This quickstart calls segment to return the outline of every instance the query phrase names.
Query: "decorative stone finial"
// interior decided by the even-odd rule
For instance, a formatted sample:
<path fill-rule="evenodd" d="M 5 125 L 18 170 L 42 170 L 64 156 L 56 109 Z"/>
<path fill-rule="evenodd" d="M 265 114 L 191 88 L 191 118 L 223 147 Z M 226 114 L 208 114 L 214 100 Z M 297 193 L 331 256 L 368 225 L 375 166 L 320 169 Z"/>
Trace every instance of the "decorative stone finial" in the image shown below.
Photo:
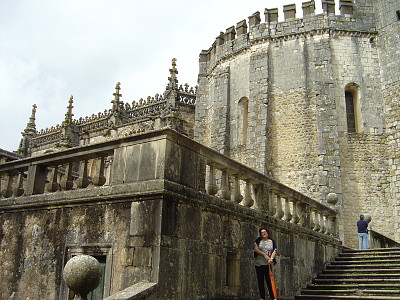
<path fill-rule="evenodd" d="M 25 130 L 25 131 L 30 130 L 28 131 L 32 130 L 34 131 L 36 130 L 35 121 L 36 110 L 37 108 L 36 104 L 33 104 L 32 109 L 31 117 L 29 119 L 29 123 L 28 121 L 27 126 Z"/>
<path fill-rule="evenodd" d="M 117 82 L 115 88 L 115 93 L 113 93 L 114 97 L 115 98 L 111 101 L 113 105 L 112 108 L 113 111 L 118 111 L 119 109 L 120 97 L 122 97 L 122 94 L 120 94 L 121 86 L 120 88 L 121 83 L 119 82 Z"/>
<path fill-rule="evenodd" d="M 71 124 L 72 122 L 73 112 L 72 114 L 73 104 L 72 106 L 73 102 L 73 96 L 71 95 L 69 99 L 67 109 L 67 113 L 65 115 L 65 119 L 64 124 Z"/>
<path fill-rule="evenodd" d="M 101 271 L 101 267 L 99 263 L 94 257 L 87 255 L 79 255 L 71 258 L 67 263 L 64 268 L 63 273 L 63 277 L 66 284 L 69 288 L 75 292 L 74 300 L 87 300 L 88 293 L 95 289 L 99 284 L 101 280 L 102 275 Z"/>
<path fill-rule="evenodd" d="M 22 138 L 20 142 L 19 147 L 17 151 L 20 154 L 24 156 L 29 156 L 30 154 L 30 143 L 32 139 L 36 134 L 36 127 L 35 122 L 36 108 L 37 108 L 36 104 L 33 104 L 32 108 L 32 112 L 26 127 L 22 133 Z"/>
<path fill-rule="evenodd" d="M 169 83 L 167 87 L 167 89 L 177 89 L 178 85 L 178 80 L 176 75 L 178 74 L 178 71 L 176 67 L 176 58 L 173 58 L 172 61 L 172 68 L 169 69 L 170 73 L 170 77 L 168 77 Z"/>

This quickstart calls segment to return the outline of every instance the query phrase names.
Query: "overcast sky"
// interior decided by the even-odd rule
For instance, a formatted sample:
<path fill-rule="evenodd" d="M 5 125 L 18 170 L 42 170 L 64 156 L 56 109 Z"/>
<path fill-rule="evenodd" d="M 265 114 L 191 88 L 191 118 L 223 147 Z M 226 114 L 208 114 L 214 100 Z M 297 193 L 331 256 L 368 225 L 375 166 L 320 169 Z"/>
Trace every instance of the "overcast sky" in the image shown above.
<path fill-rule="evenodd" d="M 23 131 L 30 117 L 33 103 L 37 105 L 36 124 L 37 131 L 63 122 L 70 95 L 74 96 L 74 107 L 73 112 L 76 119 L 111 108 L 112 95 L 116 82 L 121 81 L 122 101 L 128 102 L 163 92 L 167 83 L 172 57 L 177 59 L 178 76 L 179 84 L 189 83 L 190 87 L 197 84 L 198 58 L 202 49 L 208 49 L 221 32 L 259 10 L 264 23 L 264 9 L 278 7 L 280 19 L 283 19 L 282 5 L 296 3 L 298 16 L 302 14 L 301 1 L 289 0 L 204 0 L 200 1 L 168 0 L 29 0 L 0 0 L 0 148 L 11 151 L 17 149 Z M 320 1 L 316 0 L 317 12 L 321 11 Z"/>

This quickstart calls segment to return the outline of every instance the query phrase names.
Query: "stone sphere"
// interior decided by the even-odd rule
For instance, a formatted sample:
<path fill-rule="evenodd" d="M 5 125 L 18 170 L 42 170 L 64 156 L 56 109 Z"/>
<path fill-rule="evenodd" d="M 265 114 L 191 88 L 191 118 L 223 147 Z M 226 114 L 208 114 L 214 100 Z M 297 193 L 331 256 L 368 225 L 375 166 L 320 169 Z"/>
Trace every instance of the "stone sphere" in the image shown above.
<path fill-rule="evenodd" d="M 364 220 L 368 223 L 370 223 L 371 219 L 372 219 L 370 215 L 364 215 Z"/>
<path fill-rule="evenodd" d="M 338 195 L 335 193 L 329 193 L 327 196 L 327 202 L 332 205 L 335 205 L 338 201 Z"/>
<path fill-rule="evenodd" d="M 87 255 L 79 255 L 71 258 L 67 263 L 64 268 L 63 273 L 63 277 L 65 282 L 67 286 L 77 294 L 85 296 L 99 285 L 102 276 L 100 263 L 94 257 Z"/>

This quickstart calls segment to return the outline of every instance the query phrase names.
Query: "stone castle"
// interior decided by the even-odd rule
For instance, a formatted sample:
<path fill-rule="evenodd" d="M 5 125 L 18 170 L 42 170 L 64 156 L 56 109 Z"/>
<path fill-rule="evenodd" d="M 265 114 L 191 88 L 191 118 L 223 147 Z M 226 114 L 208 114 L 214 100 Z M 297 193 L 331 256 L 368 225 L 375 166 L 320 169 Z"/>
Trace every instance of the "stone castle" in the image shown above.
<path fill-rule="evenodd" d="M 340 1 L 341 16 L 334 16 L 334 1 L 322 1 L 324 14 L 314 15 L 314 1 L 303 3 L 303 19 L 295 18 L 296 5 L 284 5 L 285 22 L 277 22 L 277 9 L 265 9 L 265 23 L 258 12 L 249 17 L 249 22 L 242 21 L 222 32 L 211 47 L 200 54 L 199 86 L 196 105 L 195 140 L 263 173 L 323 203 L 335 201 L 340 215 L 340 234 L 345 245 L 355 247 L 354 225 L 361 213 L 370 215 L 373 220 L 370 227 L 393 239 L 400 241 L 400 206 L 399 81 L 400 75 L 399 52 L 399 1 Z"/>
<path fill-rule="evenodd" d="M 104 266 L 101 290 L 93 299 L 204 299 L 250 299 L 256 295 L 255 281 L 252 277 L 251 244 L 260 223 L 271 227 L 279 246 L 279 266 L 276 272 L 279 293 L 289 299 L 344 246 L 357 247 L 355 223 L 361 213 L 371 216 L 371 243 L 381 247 L 380 241 L 400 242 L 400 66 L 399 62 L 400 2 L 396 0 L 322 0 L 323 13 L 316 15 L 314 0 L 302 3 L 303 18 L 296 18 L 296 5 L 284 5 L 284 21 L 278 21 L 278 9 L 265 9 L 263 22 L 259 12 L 220 33 L 212 45 L 200 53 L 198 87 L 178 84 L 176 59 L 172 64 L 164 93 L 129 103 L 122 102 L 120 82 L 116 85 L 110 110 L 79 119 L 73 119 L 73 96 L 69 100 L 65 117 L 60 125 L 38 131 L 35 124 L 36 104 L 24 132 L 17 152 L 0 151 L 0 224 L 1 286 L 0 299 L 73 299 L 71 293 L 62 281 L 62 269 L 69 257 L 83 253 L 95 256 Z M 119 291 L 138 294 L 137 298 L 111 298 Z M 33 277 L 51 285 L 29 285 Z M 142 284 L 139 292 L 128 289 L 138 283 Z M 311 270 L 301 267 L 313 260 Z M 340 15 L 335 15 L 335 5 L 339 5 Z M 200 253 L 202 258 L 192 258 L 193 253 Z"/>

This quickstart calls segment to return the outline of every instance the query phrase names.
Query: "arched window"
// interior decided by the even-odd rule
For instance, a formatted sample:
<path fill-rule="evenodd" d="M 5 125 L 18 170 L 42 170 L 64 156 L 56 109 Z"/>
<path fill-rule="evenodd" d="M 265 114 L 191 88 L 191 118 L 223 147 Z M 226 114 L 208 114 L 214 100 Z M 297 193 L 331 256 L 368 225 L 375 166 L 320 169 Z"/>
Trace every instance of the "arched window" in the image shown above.
<path fill-rule="evenodd" d="M 354 133 L 362 131 L 361 120 L 361 115 L 359 99 L 359 88 L 357 84 L 351 83 L 346 86 L 345 91 L 345 104 L 346 108 L 347 130 L 348 133 Z"/>
<path fill-rule="evenodd" d="M 247 140 L 248 124 L 248 100 L 245 96 L 239 100 L 238 105 L 238 145 L 242 145 L 246 144 Z"/>

